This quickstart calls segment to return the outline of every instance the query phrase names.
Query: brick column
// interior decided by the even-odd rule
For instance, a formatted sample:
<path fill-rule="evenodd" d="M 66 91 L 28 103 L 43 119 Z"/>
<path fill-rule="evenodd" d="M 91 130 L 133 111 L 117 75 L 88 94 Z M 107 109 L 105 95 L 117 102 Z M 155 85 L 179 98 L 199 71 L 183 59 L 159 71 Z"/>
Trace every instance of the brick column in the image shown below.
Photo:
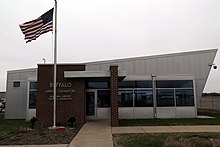
<path fill-rule="evenodd" d="M 110 67 L 110 88 L 111 88 L 110 90 L 111 94 L 110 92 L 111 98 L 111 126 L 114 127 L 118 126 L 119 125 L 118 112 L 118 67 L 117 65 L 113 65 L 111 66 Z"/>

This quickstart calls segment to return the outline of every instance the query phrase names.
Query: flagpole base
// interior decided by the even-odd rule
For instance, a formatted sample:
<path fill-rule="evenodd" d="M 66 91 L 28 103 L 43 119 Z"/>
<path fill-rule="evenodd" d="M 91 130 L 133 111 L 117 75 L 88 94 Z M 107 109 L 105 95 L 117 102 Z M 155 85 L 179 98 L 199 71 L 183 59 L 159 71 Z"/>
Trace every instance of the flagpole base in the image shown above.
<path fill-rule="evenodd" d="M 49 127 L 47 128 L 53 130 L 54 129 L 65 128 L 64 126 L 51 126 L 53 127 Z"/>
<path fill-rule="evenodd" d="M 58 129 L 60 127 L 54 126 L 50 127 L 48 127 L 48 129 L 53 130 L 54 129 Z"/>

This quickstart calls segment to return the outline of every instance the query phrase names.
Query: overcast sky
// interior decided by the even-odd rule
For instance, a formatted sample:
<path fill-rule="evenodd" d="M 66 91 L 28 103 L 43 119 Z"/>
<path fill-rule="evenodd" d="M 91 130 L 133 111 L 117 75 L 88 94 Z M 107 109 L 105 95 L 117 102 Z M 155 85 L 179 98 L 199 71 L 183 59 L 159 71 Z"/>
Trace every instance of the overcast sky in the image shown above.
<path fill-rule="evenodd" d="M 143 56 L 199 50 L 220 48 L 220 0 L 58 0 L 58 63 L 78 63 L 92 61 Z M 0 0 L 0 91 L 6 91 L 6 79 L 7 71 L 11 70 L 29 68 L 36 68 L 38 63 L 43 63 L 42 58 L 45 58 L 47 63 L 53 63 L 53 52 L 52 33 L 50 32 L 42 35 L 35 41 L 26 44 L 24 40 L 24 36 L 19 28 L 19 24 L 35 19 L 50 9 L 54 6 L 54 0 Z M 220 54 L 218 52 L 214 63 L 219 66 L 217 70 L 211 70 L 204 92 L 220 92 Z"/>

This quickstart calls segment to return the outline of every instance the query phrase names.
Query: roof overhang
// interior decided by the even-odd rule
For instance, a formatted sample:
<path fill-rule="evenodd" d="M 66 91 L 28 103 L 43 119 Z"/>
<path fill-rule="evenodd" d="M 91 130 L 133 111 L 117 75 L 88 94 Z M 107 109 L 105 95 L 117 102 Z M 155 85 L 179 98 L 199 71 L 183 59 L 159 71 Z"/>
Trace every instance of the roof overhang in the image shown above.
<path fill-rule="evenodd" d="M 110 71 L 64 71 L 64 78 L 100 78 L 104 77 L 102 78 L 110 77 Z M 122 78 L 126 77 L 126 75 L 125 71 L 118 71 L 118 77 L 122 77 Z"/>

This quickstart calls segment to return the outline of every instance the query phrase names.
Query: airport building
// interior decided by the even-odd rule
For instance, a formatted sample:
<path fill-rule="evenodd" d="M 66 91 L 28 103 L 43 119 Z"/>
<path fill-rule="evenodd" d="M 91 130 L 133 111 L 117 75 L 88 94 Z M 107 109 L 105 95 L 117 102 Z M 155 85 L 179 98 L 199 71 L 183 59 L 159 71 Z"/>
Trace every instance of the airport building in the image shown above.
<path fill-rule="evenodd" d="M 88 120 L 93 119 L 109 119 L 112 126 L 118 126 L 118 119 L 137 119 L 160 118 L 193 118 L 197 116 L 197 105 L 200 99 L 209 74 L 213 64 L 217 49 L 212 49 L 208 50 L 204 50 L 188 52 L 170 54 L 140 57 L 121 59 L 103 61 L 91 62 L 79 64 L 57 64 L 57 86 L 56 119 L 58 124 L 65 124 L 70 117 L 75 117 L 78 123 L 84 123 Z M 30 120 L 33 116 L 37 117 L 40 123 L 44 125 L 53 125 L 53 64 L 38 64 L 37 68 L 8 71 L 7 75 L 6 104 L 5 119 L 23 119 Z"/>

